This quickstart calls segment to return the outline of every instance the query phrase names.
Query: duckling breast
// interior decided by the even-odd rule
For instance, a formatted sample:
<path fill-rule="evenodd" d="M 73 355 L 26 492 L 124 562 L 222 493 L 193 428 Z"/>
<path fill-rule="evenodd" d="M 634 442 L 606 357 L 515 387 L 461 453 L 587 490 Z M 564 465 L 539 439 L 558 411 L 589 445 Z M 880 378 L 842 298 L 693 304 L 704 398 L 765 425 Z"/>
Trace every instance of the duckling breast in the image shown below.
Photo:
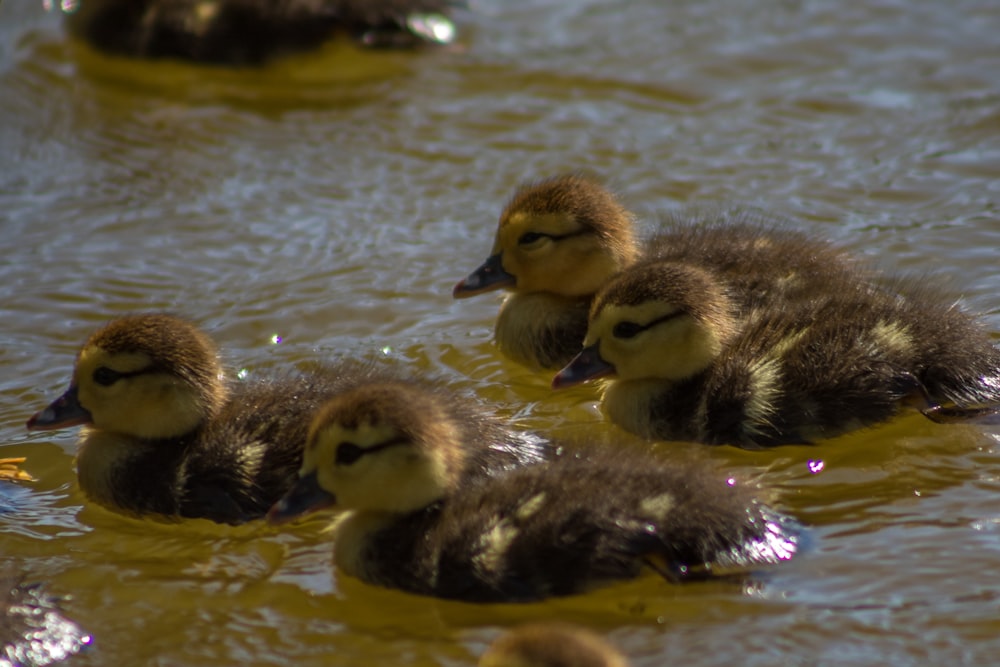
<path fill-rule="evenodd" d="M 537 368 L 558 368 L 568 363 L 581 348 L 587 327 L 589 299 L 569 299 L 546 293 L 515 293 L 507 295 L 501 307 L 495 326 L 495 340 L 502 353 L 517 362 Z"/>

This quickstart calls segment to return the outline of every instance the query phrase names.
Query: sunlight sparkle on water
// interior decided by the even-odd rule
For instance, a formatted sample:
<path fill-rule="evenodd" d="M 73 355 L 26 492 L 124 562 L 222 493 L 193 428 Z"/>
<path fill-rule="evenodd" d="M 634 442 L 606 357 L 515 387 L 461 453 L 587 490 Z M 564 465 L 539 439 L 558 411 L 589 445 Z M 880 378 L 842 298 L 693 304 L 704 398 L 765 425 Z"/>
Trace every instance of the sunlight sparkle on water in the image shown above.
<path fill-rule="evenodd" d="M 79 0 L 53 0 L 43 0 L 42 6 L 45 11 L 51 11 L 56 4 L 58 4 L 60 10 L 64 13 L 74 13 L 78 8 L 79 4 Z"/>
<path fill-rule="evenodd" d="M 283 337 L 276 333 L 271 336 L 270 341 L 271 343 L 275 345 L 279 344 L 283 342 Z"/>
<path fill-rule="evenodd" d="M 250 371 L 246 368 L 241 368 L 237 373 L 237 377 L 241 380 L 245 380 L 248 376 Z"/>
<path fill-rule="evenodd" d="M 814 474 L 817 474 L 823 470 L 825 466 L 824 462 L 821 460 L 809 460 L 807 463 L 807 467 L 810 472 Z"/>

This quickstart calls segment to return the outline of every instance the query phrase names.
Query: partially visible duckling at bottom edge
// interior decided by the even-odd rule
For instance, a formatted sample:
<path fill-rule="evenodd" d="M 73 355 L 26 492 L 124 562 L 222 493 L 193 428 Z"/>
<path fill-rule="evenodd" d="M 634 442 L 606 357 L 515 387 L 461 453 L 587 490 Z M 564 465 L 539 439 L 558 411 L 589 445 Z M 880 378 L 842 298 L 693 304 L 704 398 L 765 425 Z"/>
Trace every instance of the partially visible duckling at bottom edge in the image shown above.
<path fill-rule="evenodd" d="M 497 638 L 480 658 L 479 667 L 628 667 L 628 661 L 616 648 L 594 633 L 581 627 L 564 623 L 549 622 L 524 625 L 509 631 Z"/>
<path fill-rule="evenodd" d="M 889 419 L 908 403 L 919 406 L 928 417 L 941 421 L 963 418 L 989 420 L 1000 406 L 1000 350 L 992 344 L 982 324 L 925 281 L 911 278 L 887 279 L 878 284 L 845 275 L 813 293 L 811 298 L 781 305 L 764 303 L 742 315 L 720 278 L 702 267 L 676 262 L 649 262 L 630 268 L 605 285 L 594 300 L 584 349 L 552 380 L 555 389 L 607 376 L 601 407 L 612 422 L 642 437 L 735 445 L 749 448 L 821 440 Z"/>
<path fill-rule="evenodd" d="M 83 425 L 76 462 L 80 486 L 91 500 L 123 513 L 207 519 L 232 525 L 261 517 L 295 482 L 312 415 L 327 400 L 359 383 L 392 376 L 426 394 L 445 391 L 441 382 L 429 378 L 405 377 L 401 372 L 369 363 L 348 361 L 315 367 L 312 371 L 244 381 L 226 381 L 215 343 L 192 323 L 170 314 L 152 313 L 120 316 L 91 335 L 78 354 L 70 386 L 64 395 L 28 420 L 29 430 L 48 430 Z M 487 444 L 476 451 L 481 460 L 476 469 L 488 474 L 544 458 L 547 444 L 540 438 L 530 438 L 507 427 L 500 419 L 470 398 L 449 403 L 449 412 L 461 426 L 462 434 Z"/>
<path fill-rule="evenodd" d="M 607 280 L 626 267 L 652 259 L 685 261 L 714 271 L 727 285 L 737 307 L 765 300 L 776 304 L 806 296 L 813 289 L 848 272 L 862 272 L 862 268 L 841 248 L 793 229 L 790 221 L 764 211 L 742 207 L 692 209 L 666 216 L 650 238 L 640 239 L 633 216 L 608 189 L 596 179 L 582 174 L 566 174 L 521 184 L 501 213 L 490 258 L 453 288 L 454 298 L 464 298 L 499 289 L 508 290 L 495 323 L 495 340 L 502 353 L 520 363 L 541 368 L 560 368 L 580 351 L 587 328 L 588 313 L 592 297 Z"/>
<path fill-rule="evenodd" d="M 204 63 L 231 65 L 259 65 L 277 56 L 316 49 L 339 33 L 346 34 L 358 44 L 367 47 L 413 47 L 423 44 L 447 44 L 454 41 L 456 30 L 449 16 L 452 8 L 466 4 L 458 0 L 80 0 L 66 16 L 70 31 L 98 49 L 111 54 L 147 58 L 172 58 Z"/>
<path fill-rule="evenodd" d="M 46 593 L 39 583 L 25 583 L 22 576 L 13 573 L 13 565 L 0 565 L 0 665 L 15 665 L 21 667 L 41 667 L 59 662 L 83 650 L 92 643 L 92 637 L 63 615 L 58 599 Z"/>
<path fill-rule="evenodd" d="M 795 555 L 799 544 L 799 524 L 765 504 L 751 485 L 698 466 L 671 464 L 625 447 L 564 448 L 548 462 L 519 468 L 497 477 L 466 484 L 461 477 L 473 444 L 462 439 L 459 425 L 449 419 L 439 396 L 429 401 L 404 387 L 370 384 L 332 399 L 317 415 L 311 427 L 298 483 L 267 515 L 275 525 L 328 506 L 345 510 L 334 527 L 335 562 L 343 571 L 366 582 L 425 595 L 476 602 L 523 602 L 583 592 L 598 585 L 639 576 L 645 564 L 674 582 L 783 562 Z"/>

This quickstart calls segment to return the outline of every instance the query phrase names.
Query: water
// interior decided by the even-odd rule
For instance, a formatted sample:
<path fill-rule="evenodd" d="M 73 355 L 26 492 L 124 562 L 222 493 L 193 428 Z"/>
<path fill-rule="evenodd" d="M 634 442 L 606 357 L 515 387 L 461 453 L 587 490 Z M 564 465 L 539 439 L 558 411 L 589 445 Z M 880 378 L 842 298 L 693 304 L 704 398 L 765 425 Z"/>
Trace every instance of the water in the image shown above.
<path fill-rule="evenodd" d="M 0 456 L 26 456 L 36 484 L 1 487 L 0 546 L 33 579 L 43 579 L 95 638 L 95 647 L 73 664 L 228 665 L 469 665 L 502 627 L 551 616 L 584 624 L 610 637 L 637 665 L 990 664 L 1000 646 L 999 435 L 979 427 L 934 425 L 916 416 L 815 447 L 791 447 L 763 453 L 675 445 L 778 488 L 784 505 L 809 525 L 812 548 L 803 556 L 742 586 L 719 582 L 674 587 L 653 577 L 569 599 L 513 608 L 440 602 L 369 587 L 333 572 L 329 543 L 318 520 L 283 532 L 258 525 L 230 528 L 199 521 L 174 526 L 123 518 L 86 502 L 74 484 L 74 433 L 25 433 L 24 421 L 65 388 L 76 349 L 92 328 L 119 312 L 158 309 L 180 312 L 200 322 L 219 340 L 232 367 L 252 373 L 335 355 L 383 354 L 448 376 L 531 428 L 563 432 L 595 428 L 594 394 L 585 387 L 553 395 L 547 377 L 501 359 L 490 342 L 495 299 L 451 300 L 451 286 L 486 257 L 499 210 L 519 181 L 580 167 L 601 174 L 647 222 L 677 206 L 724 200 L 768 207 L 892 270 L 928 273 L 1000 331 L 1000 7 L 989 0 L 743 3 L 736 0 L 621 1 L 483 0 L 459 18 L 459 47 L 420 53 L 359 53 L 342 44 L 253 71 L 208 70 L 172 63 L 135 63 L 104 58 L 65 38 L 59 18 L 37 2 L 0 5 L 0 223 L 5 251 L 0 268 Z"/>

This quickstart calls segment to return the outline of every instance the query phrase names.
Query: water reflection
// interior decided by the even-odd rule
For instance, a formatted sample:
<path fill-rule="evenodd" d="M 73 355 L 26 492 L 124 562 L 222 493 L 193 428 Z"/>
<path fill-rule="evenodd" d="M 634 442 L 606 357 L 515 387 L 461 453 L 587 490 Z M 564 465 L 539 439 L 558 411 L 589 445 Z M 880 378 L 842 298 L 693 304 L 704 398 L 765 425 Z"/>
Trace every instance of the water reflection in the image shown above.
<path fill-rule="evenodd" d="M 452 303 L 449 291 L 457 275 L 480 259 L 510 189 L 521 180 L 586 167 L 603 175 L 650 225 L 665 208 L 732 199 L 788 213 L 810 233 L 831 238 L 888 268 L 930 272 L 1000 332 L 996 139 L 1000 116 L 995 41 L 999 17 L 990 2 L 876 1 L 862 4 L 782 3 L 769 8 L 729 1 L 525 2 L 483 3 L 471 13 L 466 52 L 356 53 L 341 44 L 248 73 L 207 71 L 174 63 L 143 65 L 104 57 L 66 39 L 60 21 L 36 3 L 2 3 L 0 16 L 0 223 L 7 251 L 0 268 L 4 344 L 0 356 L 0 431 L 6 456 L 22 456 L 38 483 L 11 489 L 0 525 L 2 548 L 61 592 L 72 592 L 66 613 L 86 618 L 97 643 L 79 664 L 470 664 L 502 627 L 556 616 L 606 633 L 639 667 L 679 660 L 703 665 L 991 663 L 996 650 L 998 590 L 983 573 L 996 571 L 997 436 L 989 428 L 941 426 L 913 417 L 820 446 L 755 453 L 663 443 L 655 449 L 664 456 L 699 456 L 777 487 L 783 504 L 810 524 L 813 547 L 804 557 L 740 585 L 669 586 L 651 578 L 557 603 L 514 608 L 439 603 L 365 586 L 333 571 L 322 526 L 306 524 L 285 538 L 252 527 L 235 535 L 199 525 L 168 526 L 125 519 L 85 502 L 74 484 L 74 437 L 25 436 L 22 424 L 32 410 L 65 384 L 75 350 L 89 330 L 123 310 L 171 309 L 207 324 L 234 368 L 263 369 L 391 349 L 400 360 L 448 376 L 531 428 L 629 443 L 601 422 L 588 388 L 555 397 L 543 377 L 503 360 L 490 342 L 496 303 Z"/>

